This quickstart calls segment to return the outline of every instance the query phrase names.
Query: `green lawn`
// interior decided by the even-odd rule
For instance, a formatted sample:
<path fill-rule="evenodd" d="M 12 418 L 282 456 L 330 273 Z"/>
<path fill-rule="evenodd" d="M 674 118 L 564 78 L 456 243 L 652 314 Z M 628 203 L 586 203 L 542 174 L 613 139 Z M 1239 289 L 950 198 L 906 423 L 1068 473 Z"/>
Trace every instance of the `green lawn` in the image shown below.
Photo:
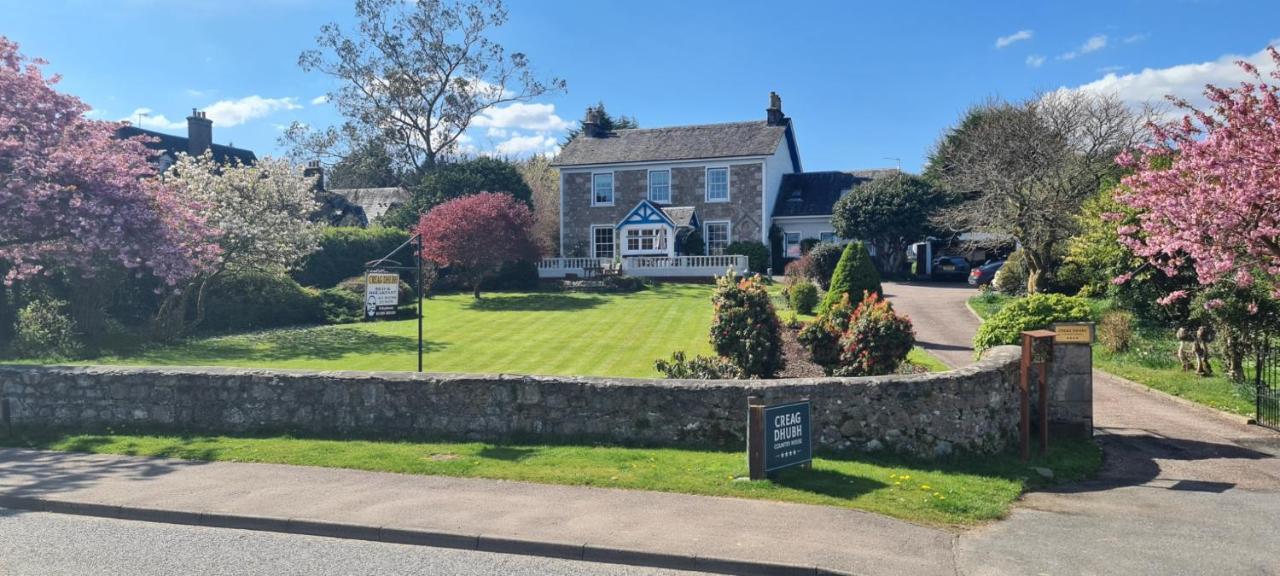
<path fill-rule="evenodd" d="M 277 463 L 417 474 L 504 479 L 543 483 L 606 487 L 798 502 L 860 509 L 932 525 L 970 525 L 1002 517 L 1023 490 L 1044 481 L 1029 467 L 1044 466 L 1053 469 L 1056 482 L 1087 478 L 1101 465 L 1101 452 L 1089 442 L 1056 442 L 1049 457 L 1024 464 L 1011 455 L 928 462 L 885 456 L 830 457 L 815 459 L 812 471 L 788 470 L 770 481 L 745 481 L 745 455 L 739 452 L 597 446 L 561 446 L 470 443 L 433 443 L 210 436 L 90 435 L 55 435 L 0 437 L 0 444 L 42 449 L 179 458 L 196 460 Z"/>
<path fill-rule="evenodd" d="M 513 373 L 556 375 L 655 376 L 654 361 L 680 349 L 690 355 L 711 353 L 708 335 L 711 317 L 710 286 L 668 283 L 648 290 L 626 294 L 542 293 L 488 293 L 478 302 L 468 294 L 441 295 L 425 301 L 425 370 L 438 372 Z M 280 330 L 191 340 L 177 345 L 154 348 L 133 354 L 92 359 L 93 363 L 144 365 L 203 365 L 330 370 L 376 370 L 407 371 L 416 369 L 416 320 L 409 320 Z"/>
<path fill-rule="evenodd" d="M 1137 328 L 1130 350 L 1122 353 L 1111 353 L 1096 344 L 1093 349 L 1094 366 L 1098 369 L 1172 395 L 1181 397 L 1219 410 L 1252 417 L 1255 413 L 1254 399 L 1250 390 L 1223 377 L 1221 358 L 1215 355 L 1213 363 L 1218 375 L 1203 378 L 1192 372 L 1183 372 L 1174 356 L 1177 344 L 1170 329 Z M 983 318 L 988 317 L 1016 298 L 997 294 L 973 296 L 969 301 L 970 306 Z M 1107 309 L 1109 302 L 1102 300 L 1090 300 L 1097 316 Z"/>

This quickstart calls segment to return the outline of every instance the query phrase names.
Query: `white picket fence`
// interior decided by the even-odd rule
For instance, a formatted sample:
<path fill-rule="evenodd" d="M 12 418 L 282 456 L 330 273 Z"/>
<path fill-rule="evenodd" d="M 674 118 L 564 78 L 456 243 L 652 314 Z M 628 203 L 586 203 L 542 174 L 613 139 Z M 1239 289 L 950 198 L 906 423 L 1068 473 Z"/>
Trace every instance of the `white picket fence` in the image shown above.
<path fill-rule="evenodd" d="M 693 278 L 700 277 L 704 278 L 724 275 L 730 267 L 740 274 L 746 274 L 748 267 L 748 258 L 743 255 L 717 255 L 713 256 L 645 257 L 631 257 L 621 259 L 621 273 L 631 276 L 676 278 L 681 277 Z M 540 278 L 563 278 L 570 275 L 581 277 L 589 276 L 588 269 L 595 273 L 615 266 L 614 260 L 605 258 L 547 258 L 538 262 L 537 267 Z"/>

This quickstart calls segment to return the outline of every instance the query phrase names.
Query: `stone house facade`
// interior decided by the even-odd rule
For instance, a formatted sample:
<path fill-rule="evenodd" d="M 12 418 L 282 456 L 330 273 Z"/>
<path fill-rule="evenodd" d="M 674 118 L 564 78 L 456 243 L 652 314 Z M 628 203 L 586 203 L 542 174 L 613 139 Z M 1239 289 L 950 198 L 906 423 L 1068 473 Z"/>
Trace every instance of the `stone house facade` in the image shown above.
<path fill-rule="evenodd" d="M 601 258 L 690 255 L 683 248 L 686 235 L 698 229 L 704 244 L 703 255 L 719 254 L 733 241 L 756 241 L 768 245 L 771 219 L 782 177 L 802 171 L 791 120 L 782 114 L 780 98 L 773 94 L 764 121 L 608 131 L 598 129 L 598 111 L 589 109 L 583 132 L 564 148 L 553 162 L 561 176 L 561 257 L 594 257 Z"/>

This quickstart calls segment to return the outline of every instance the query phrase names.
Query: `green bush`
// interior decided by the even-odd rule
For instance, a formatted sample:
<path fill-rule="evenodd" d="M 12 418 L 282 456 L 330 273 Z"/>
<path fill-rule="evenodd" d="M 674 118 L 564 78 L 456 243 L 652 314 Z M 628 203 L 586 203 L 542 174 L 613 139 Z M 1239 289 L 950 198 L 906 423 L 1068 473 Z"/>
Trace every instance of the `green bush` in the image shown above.
<path fill-rule="evenodd" d="M 362 296 L 347 289 L 335 287 L 319 290 L 315 292 L 324 322 L 328 324 L 339 324 L 359 322 L 364 318 L 364 301 Z"/>
<path fill-rule="evenodd" d="M 205 289 L 205 316 L 198 329 L 205 331 L 240 331 L 319 322 L 323 320 L 318 298 L 289 277 L 256 272 L 246 272 L 215 277 Z"/>
<path fill-rule="evenodd" d="M 756 241 L 737 241 L 728 245 L 724 250 L 724 254 L 729 255 L 744 255 L 748 257 L 748 267 L 751 273 L 764 274 L 769 266 L 770 255 L 769 250 L 763 243 Z"/>
<path fill-rule="evenodd" d="M 812 361 L 822 367 L 829 374 L 839 367 L 841 356 L 840 339 L 849 327 L 849 321 L 853 311 L 849 298 L 845 295 L 814 321 L 803 328 L 798 335 L 797 341 L 808 350 Z"/>
<path fill-rule="evenodd" d="M 13 343 L 13 352 L 20 357 L 43 358 L 73 358 L 78 356 L 83 350 L 73 319 L 69 315 L 67 302 L 49 298 L 39 298 L 32 301 L 17 312 L 15 336 Z"/>
<path fill-rule="evenodd" d="M 730 271 L 726 276 L 718 278 L 712 298 L 714 309 L 711 330 L 711 342 L 718 355 L 724 357 L 740 370 L 745 377 L 756 378 L 770 378 L 785 366 L 782 350 L 781 325 L 766 288 L 759 276 L 742 278 Z"/>
<path fill-rule="evenodd" d="M 977 353 L 998 345 L 1019 344 L 1021 331 L 1047 328 L 1056 322 L 1079 321 L 1090 320 L 1091 310 L 1087 300 L 1058 294 L 1037 293 L 1011 302 L 981 325 L 974 339 L 974 348 Z"/>
<path fill-rule="evenodd" d="M 655 362 L 655 368 L 667 378 L 678 379 L 736 379 L 741 378 L 741 372 L 730 362 L 726 358 L 697 356 L 691 359 L 687 358 L 682 350 L 673 353 L 672 358 L 668 360 L 660 359 Z"/>
<path fill-rule="evenodd" d="M 849 327 L 840 340 L 841 351 L 839 368 L 834 371 L 835 376 L 865 376 L 882 375 L 895 373 L 915 344 L 913 327 L 909 319 L 894 312 L 890 303 L 873 292 L 868 294 L 850 316 Z"/>
<path fill-rule="evenodd" d="M 1005 263 L 997 272 L 992 281 L 992 288 L 1001 293 L 1011 295 L 1020 295 L 1026 292 L 1028 273 L 1025 266 L 1023 252 L 1019 250 L 1014 252 L 1007 258 Z"/>
<path fill-rule="evenodd" d="M 698 229 L 694 228 L 685 235 L 680 246 L 680 253 L 684 255 L 704 255 L 706 251 L 705 244 L 703 237 Z"/>
<path fill-rule="evenodd" d="M 800 245 L 801 255 L 807 255 L 820 241 L 816 238 L 805 238 L 801 240 Z"/>
<path fill-rule="evenodd" d="M 859 242 L 850 242 L 845 248 L 833 275 L 826 295 L 819 310 L 820 314 L 826 312 L 830 307 L 839 302 L 847 294 L 851 301 L 861 301 L 866 291 L 879 295 L 883 294 L 879 274 L 876 270 L 864 245 Z"/>
<path fill-rule="evenodd" d="M 536 264 L 528 261 L 515 261 L 503 263 L 496 273 L 482 281 L 482 289 L 489 291 L 530 291 L 538 288 L 539 278 Z"/>
<path fill-rule="evenodd" d="M 808 281 L 802 281 L 791 287 L 790 294 L 790 302 L 793 309 L 800 314 L 811 314 L 818 301 L 818 292 L 817 287 Z"/>
<path fill-rule="evenodd" d="M 300 269 L 293 273 L 293 277 L 299 284 L 324 288 L 335 286 L 345 279 L 363 274 L 365 263 L 382 258 L 409 239 L 409 233 L 403 230 L 390 228 L 329 227 L 324 229 L 319 250 L 308 256 Z M 411 266 L 413 262 L 412 248 L 407 247 L 392 257 L 402 265 Z"/>
<path fill-rule="evenodd" d="M 809 268 L 810 274 L 821 289 L 825 290 L 829 289 L 831 279 L 844 251 L 844 246 L 833 242 L 821 242 L 813 247 L 806 256 L 810 259 L 811 263 Z"/>
<path fill-rule="evenodd" d="M 1133 337 L 1133 314 L 1123 310 L 1114 310 L 1103 314 L 1099 322 L 1097 338 L 1100 345 L 1109 352 L 1115 353 L 1127 351 L 1131 344 Z"/>

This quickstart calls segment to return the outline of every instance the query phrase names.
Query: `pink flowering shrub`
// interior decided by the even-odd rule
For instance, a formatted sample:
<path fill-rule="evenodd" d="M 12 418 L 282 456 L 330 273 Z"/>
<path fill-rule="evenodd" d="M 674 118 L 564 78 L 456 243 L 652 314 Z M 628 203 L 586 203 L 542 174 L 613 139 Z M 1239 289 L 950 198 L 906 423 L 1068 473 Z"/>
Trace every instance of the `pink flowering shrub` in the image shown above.
<path fill-rule="evenodd" d="M 53 267 L 69 267 L 88 277 L 110 264 L 155 275 L 171 287 L 197 274 L 216 260 L 219 250 L 196 205 L 155 178 L 155 169 L 147 162 L 151 154 L 140 139 L 121 140 L 114 136 L 119 124 L 85 119 L 88 107 L 78 99 L 54 90 L 59 77 L 45 77 L 41 70 L 44 61 L 23 56 L 15 43 L 0 35 L 0 264 L 7 268 L 5 284 L 50 272 Z"/>
<path fill-rule="evenodd" d="M 1253 79 L 1232 88 L 1208 86 L 1205 93 L 1212 106 L 1208 112 L 1197 109 L 1180 99 L 1170 99 L 1188 113 L 1179 123 L 1152 126 L 1156 141 L 1134 153 L 1121 153 L 1116 162 L 1135 171 L 1122 182 L 1130 191 L 1117 200 L 1139 211 L 1138 225 L 1120 227 L 1121 240 L 1135 253 L 1171 277 L 1185 264 L 1192 264 L 1201 285 L 1212 285 L 1224 279 L 1244 288 L 1253 284 L 1255 270 L 1274 278 L 1280 275 L 1280 129 L 1280 88 L 1273 80 L 1280 80 L 1280 52 L 1268 48 L 1276 68 L 1264 77 L 1252 64 L 1238 63 Z"/>
<path fill-rule="evenodd" d="M 890 303 L 874 292 L 869 292 L 851 315 L 848 328 L 840 340 L 841 352 L 840 367 L 833 372 L 840 376 L 866 376 L 892 374 L 897 370 L 915 344 L 913 326 L 909 319 L 894 312 Z"/>
<path fill-rule="evenodd" d="M 782 327 L 762 279 L 759 275 L 743 278 L 730 271 L 725 276 L 718 278 L 712 298 L 714 311 L 710 335 L 711 342 L 717 354 L 735 365 L 743 376 L 750 378 L 771 378 L 785 366 L 782 349 Z"/>

